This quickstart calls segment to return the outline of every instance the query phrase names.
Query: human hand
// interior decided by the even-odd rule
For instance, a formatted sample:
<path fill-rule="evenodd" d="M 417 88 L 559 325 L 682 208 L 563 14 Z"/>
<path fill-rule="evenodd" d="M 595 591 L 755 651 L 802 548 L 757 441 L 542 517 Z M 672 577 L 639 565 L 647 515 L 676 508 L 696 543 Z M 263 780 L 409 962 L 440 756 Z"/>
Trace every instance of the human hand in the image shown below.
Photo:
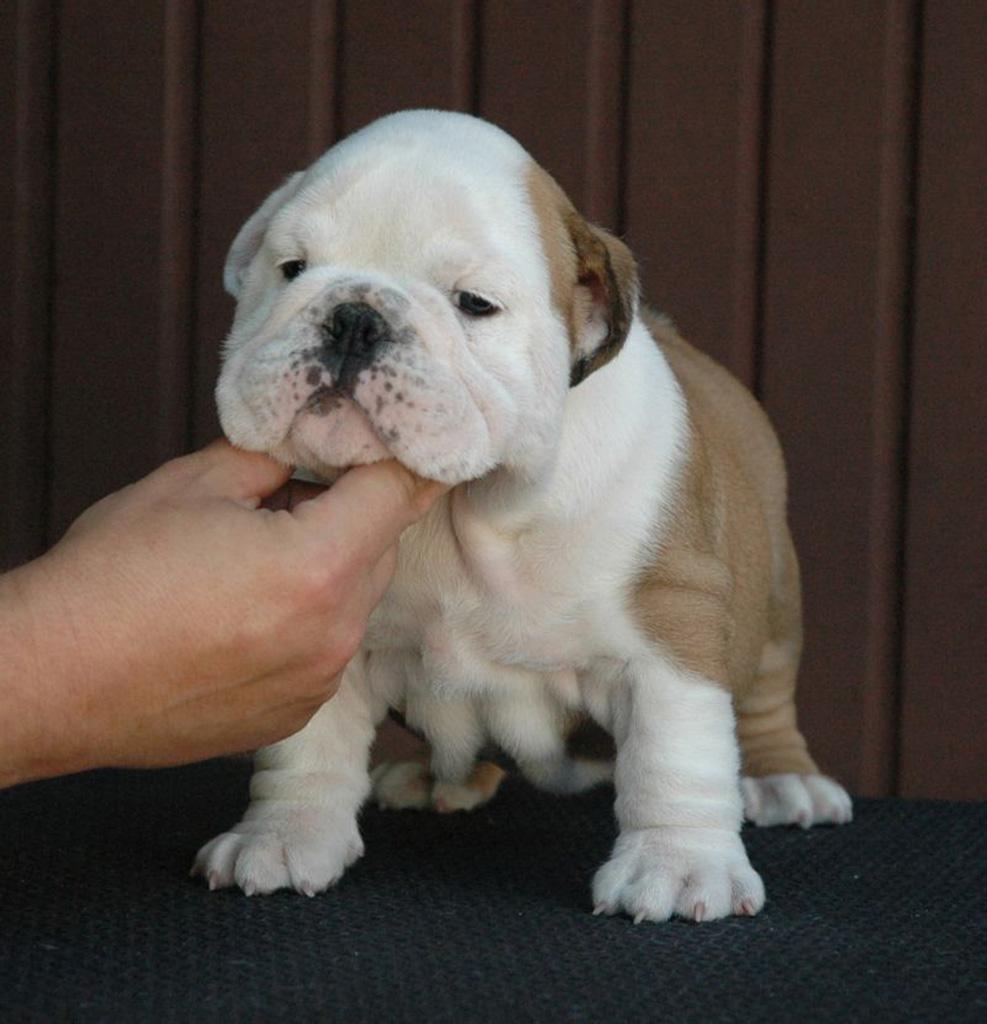
<path fill-rule="evenodd" d="M 348 470 L 330 490 L 289 510 L 259 509 L 259 501 L 284 483 L 290 471 L 260 454 L 241 452 L 219 441 L 200 452 L 169 462 L 142 480 L 99 502 L 82 515 L 49 554 L 0 580 L 16 590 L 30 654 L 26 671 L 34 681 L 15 726 L 33 757 L 28 777 L 100 765 L 141 766 L 175 764 L 264 745 L 297 731 L 335 690 L 340 672 L 359 647 L 368 617 L 391 579 L 400 532 L 423 514 L 445 488 L 417 478 L 393 461 Z"/>

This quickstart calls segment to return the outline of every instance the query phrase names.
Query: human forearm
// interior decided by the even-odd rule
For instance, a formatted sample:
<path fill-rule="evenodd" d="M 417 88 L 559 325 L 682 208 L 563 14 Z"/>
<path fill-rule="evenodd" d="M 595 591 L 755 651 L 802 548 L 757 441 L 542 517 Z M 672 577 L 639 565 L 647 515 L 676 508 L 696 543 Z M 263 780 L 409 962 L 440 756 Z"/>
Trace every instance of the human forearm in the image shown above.
<path fill-rule="evenodd" d="M 67 680 L 57 697 L 53 689 L 57 671 L 54 664 L 74 664 L 74 671 L 85 673 L 86 649 L 65 650 L 68 633 L 65 621 L 59 626 L 54 589 L 43 585 L 50 569 L 48 563 L 41 559 L 0 577 L 0 767 L 0 787 L 81 769 L 87 766 L 78 744 L 69 742 L 72 734 L 70 699 L 77 689 Z"/>

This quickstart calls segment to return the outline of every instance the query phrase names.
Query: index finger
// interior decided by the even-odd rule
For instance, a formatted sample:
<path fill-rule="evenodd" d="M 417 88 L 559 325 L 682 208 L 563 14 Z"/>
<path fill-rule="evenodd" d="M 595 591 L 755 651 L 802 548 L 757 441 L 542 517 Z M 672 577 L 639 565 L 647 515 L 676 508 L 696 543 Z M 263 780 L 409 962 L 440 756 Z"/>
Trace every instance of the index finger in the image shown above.
<path fill-rule="evenodd" d="M 388 461 L 355 467 L 343 474 L 328 491 L 297 506 L 292 514 L 314 537 L 331 541 L 336 552 L 341 548 L 355 559 L 376 562 L 408 526 L 420 519 L 449 486 L 416 476 L 395 460 Z"/>

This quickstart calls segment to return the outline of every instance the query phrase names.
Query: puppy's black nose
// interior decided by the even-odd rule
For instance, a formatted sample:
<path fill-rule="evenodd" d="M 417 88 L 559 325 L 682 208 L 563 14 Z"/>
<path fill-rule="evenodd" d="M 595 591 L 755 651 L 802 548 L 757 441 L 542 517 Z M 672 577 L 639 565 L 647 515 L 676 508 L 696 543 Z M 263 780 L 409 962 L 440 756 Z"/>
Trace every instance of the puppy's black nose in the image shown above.
<path fill-rule="evenodd" d="M 389 332 L 387 323 L 377 310 L 365 303 L 349 302 L 337 306 L 323 325 L 323 362 L 337 380 L 337 386 L 344 388 L 352 384 L 357 374 L 371 363 L 375 355 L 388 338 Z"/>
<path fill-rule="evenodd" d="M 365 358 L 373 354 L 387 332 L 386 322 L 374 308 L 365 303 L 357 302 L 349 302 L 337 306 L 334 310 L 327 326 L 330 339 L 338 346 L 347 350 L 351 357 L 357 359 Z"/>

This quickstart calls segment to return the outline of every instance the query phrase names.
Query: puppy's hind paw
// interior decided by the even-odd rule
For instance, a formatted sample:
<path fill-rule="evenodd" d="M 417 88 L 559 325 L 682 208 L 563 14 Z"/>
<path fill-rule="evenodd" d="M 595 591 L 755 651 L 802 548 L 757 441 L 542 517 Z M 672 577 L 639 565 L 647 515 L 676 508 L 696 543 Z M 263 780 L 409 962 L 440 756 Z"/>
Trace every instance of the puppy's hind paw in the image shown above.
<path fill-rule="evenodd" d="M 377 766 L 371 774 L 373 798 L 382 809 L 422 809 L 429 806 L 431 797 L 431 777 L 425 764 L 417 761 L 385 762 Z"/>
<path fill-rule="evenodd" d="M 455 783 L 444 781 L 437 781 L 433 787 L 431 797 L 433 807 L 441 813 L 472 810 L 490 801 L 496 794 L 505 775 L 505 771 L 493 762 L 481 761 L 475 765 L 469 778 L 463 783 Z"/>
<path fill-rule="evenodd" d="M 478 761 L 469 777 L 463 782 L 434 780 L 426 765 L 416 760 L 381 764 L 372 772 L 373 794 L 379 806 L 386 809 L 420 809 L 431 808 L 441 813 L 472 810 L 488 802 L 496 793 L 506 772 L 497 765 L 487 761 Z"/>
<path fill-rule="evenodd" d="M 820 824 L 845 824 L 852 820 L 852 800 L 841 785 L 824 775 L 786 773 L 754 777 L 744 777 L 741 781 L 745 818 L 757 826 L 796 825 L 806 828 Z"/>

